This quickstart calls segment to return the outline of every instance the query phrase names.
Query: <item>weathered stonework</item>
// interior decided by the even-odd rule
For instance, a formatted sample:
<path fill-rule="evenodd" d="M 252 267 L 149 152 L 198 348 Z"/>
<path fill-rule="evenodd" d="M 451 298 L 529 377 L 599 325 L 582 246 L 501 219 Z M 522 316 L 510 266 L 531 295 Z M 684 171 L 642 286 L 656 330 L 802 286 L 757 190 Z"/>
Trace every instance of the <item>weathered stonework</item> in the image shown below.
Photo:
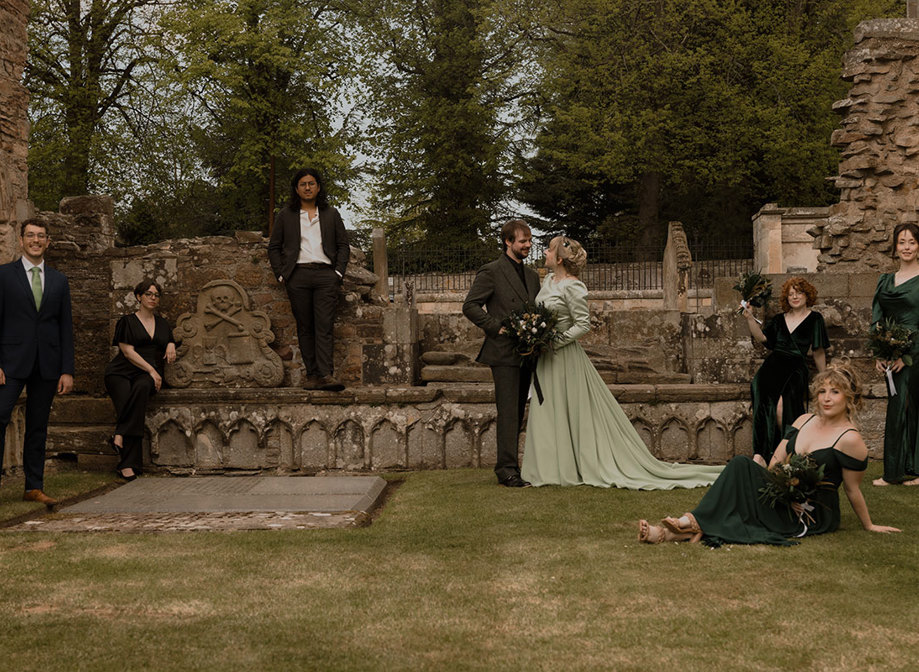
<path fill-rule="evenodd" d="M 230 280 L 215 280 L 205 285 L 198 293 L 196 312 L 184 314 L 178 318 L 173 334 L 180 343 L 175 364 L 166 366 L 166 381 L 170 386 L 180 388 L 190 387 L 241 386 L 277 387 L 281 384 L 284 372 L 280 357 L 268 345 L 274 341 L 270 321 L 264 311 L 251 311 L 249 295 L 239 284 Z"/>
<path fill-rule="evenodd" d="M 839 272 L 887 271 L 892 267 L 890 236 L 895 225 L 902 222 L 919 222 L 919 45 L 919 19 L 877 19 L 863 22 L 855 29 L 855 46 L 845 55 L 842 77 L 853 84 L 846 99 L 836 102 L 833 108 L 843 116 L 840 128 L 833 133 L 831 142 L 841 149 L 841 159 L 835 184 L 840 190 L 840 202 L 831 207 L 828 219 L 810 230 L 820 251 L 818 269 Z"/>
<path fill-rule="evenodd" d="M 21 82 L 26 61 L 27 39 L 26 25 L 29 12 L 29 0 L 4 0 L 0 5 L 0 264 L 12 261 L 18 254 L 18 223 L 31 215 L 31 206 L 28 201 L 27 174 L 27 156 L 29 127 L 27 118 L 28 92 Z"/>
<path fill-rule="evenodd" d="M 366 389 L 342 393 L 313 393 L 290 389 L 165 390 L 156 397 L 148 413 L 144 461 L 151 469 L 180 474 L 197 473 L 252 472 L 311 473 L 330 470 L 371 471 L 473 467 L 492 468 L 495 458 L 495 410 L 491 385 L 472 385 L 446 387 Z M 736 454 L 751 454 L 751 420 L 749 412 L 749 385 L 615 385 L 610 388 L 653 455 L 667 461 L 723 463 Z M 92 444 L 86 421 L 113 422 L 110 402 L 104 398 L 73 397 L 56 400 L 49 440 L 49 451 L 71 453 L 79 446 L 79 460 L 115 460 L 113 455 L 105 455 L 98 429 Z M 881 457 L 885 400 L 882 387 L 873 387 L 859 420 L 873 457 Z"/>

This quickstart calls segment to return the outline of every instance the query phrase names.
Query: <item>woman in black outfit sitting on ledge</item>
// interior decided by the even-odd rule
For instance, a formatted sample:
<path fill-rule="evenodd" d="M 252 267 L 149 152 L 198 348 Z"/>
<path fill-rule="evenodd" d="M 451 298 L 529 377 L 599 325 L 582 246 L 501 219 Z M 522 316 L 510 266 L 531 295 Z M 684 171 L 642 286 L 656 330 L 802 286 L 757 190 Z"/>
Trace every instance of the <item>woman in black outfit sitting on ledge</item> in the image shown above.
<path fill-rule="evenodd" d="M 119 352 L 106 368 L 104 383 L 115 407 L 117 418 L 114 435 L 108 441 L 120 457 L 116 472 L 126 480 L 134 480 L 142 468 L 142 442 L 147 400 L 163 386 L 164 362 L 175 362 L 176 350 L 171 327 L 165 319 L 154 314 L 162 293 L 158 283 L 145 279 L 135 287 L 134 294 L 139 304 L 138 311 L 121 317 L 116 326 L 112 344 L 119 348 Z"/>

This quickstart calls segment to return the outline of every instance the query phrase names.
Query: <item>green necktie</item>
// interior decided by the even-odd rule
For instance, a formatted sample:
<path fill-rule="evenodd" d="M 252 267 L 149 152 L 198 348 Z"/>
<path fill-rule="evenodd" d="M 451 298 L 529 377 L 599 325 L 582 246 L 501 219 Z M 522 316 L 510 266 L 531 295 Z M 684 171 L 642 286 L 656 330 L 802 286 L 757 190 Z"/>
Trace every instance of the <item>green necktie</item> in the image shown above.
<path fill-rule="evenodd" d="M 42 272 L 39 267 L 35 266 L 30 269 L 32 276 L 31 284 L 33 296 L 35 301 L 36 308 L 39 309 L 41 304 L 42 296 L 42 286 L 40 273 Z"/>

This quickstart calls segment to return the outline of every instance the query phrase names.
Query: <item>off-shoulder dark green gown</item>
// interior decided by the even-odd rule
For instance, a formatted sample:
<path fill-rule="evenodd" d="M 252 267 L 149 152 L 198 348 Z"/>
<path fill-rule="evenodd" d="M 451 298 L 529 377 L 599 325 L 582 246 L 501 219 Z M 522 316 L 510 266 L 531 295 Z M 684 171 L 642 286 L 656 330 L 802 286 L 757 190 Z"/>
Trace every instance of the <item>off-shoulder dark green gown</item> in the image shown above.
<path fill-rule="evenodd" d="M 759 490 L 766 484 L 766 469 L 746 456 L 739 456 L 732 459 L 693 512 L 703 532 L 703 541 L 716 546 L 725 543 L 792 545 L 797 543 L 792 538 L 833 532 L 838 528 L 840 521 L 838 488 L 842 481 L 842 470 L 863 471 L 867 468 L 867 459 L 858 460 L 836 449 L 837 438 L 833 445 L 810 452 L 818 465 L 825 464 L 824 479 L 828 483 L 810 498 L 815 510 L 809 512 L 815 522 L 808 522 L 806 528 L 789 507 L 779 505 L 774 508 L 760 500 Z M 788 442 L 786 449 L 789 455 L 794 453 L 799 430 L 792 426 L 787 433 Z"/>
<path fill-rule="evenodd" d="M 766 338 L 765 346 L 772 351 L 766 358 L 751 383 L 751 392 L 753 416 L 753 452 L 762 455 L 767 464 L 787 430 L 797 418 L 807 412 L 809 374 L 806 357 L 809 351 L 830 347 L 824 319 L 820 313 L 812 310 L 793 332 L 789 332 L 783 312 L 767 321 L 762 330 Z M 777 426 L 777 404 L 782 399 L 782 428 Z"/>
<path fill-rule="evenodd" d="M 897 394 L 888 397 L 884 441 L 884 480 L 894 484 L 914 478 L 919 474 L 919 438 L 916 431 L 919 418 L 919 341 L 912 349 L 913 364 L 892 375 Z M 873 301 L 872 325 L 889 317 L 912 329 L 919 329 L 919 276 L 906 280 L 898 286 L 894 285 L 895 273 L 880 275 Z"/>

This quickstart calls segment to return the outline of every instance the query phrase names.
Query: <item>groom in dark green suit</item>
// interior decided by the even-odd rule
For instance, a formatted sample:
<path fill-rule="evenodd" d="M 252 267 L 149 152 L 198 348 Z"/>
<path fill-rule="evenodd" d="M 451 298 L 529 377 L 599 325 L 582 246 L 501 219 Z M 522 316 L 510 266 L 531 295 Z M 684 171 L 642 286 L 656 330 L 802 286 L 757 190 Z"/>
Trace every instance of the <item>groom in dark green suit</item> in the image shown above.
<path fill-rule="evenodd" d="M 500 484 L 509 487 L 528 487 L 528 483 L 521 478 L 517 455 L 520 431 L 530 383 L 531 371 L 524 367 L 501 323 L 510 313 L 534 301 L 539 289 L 538 273 L 522 264 L 531 249 L 531 230 L 524 220 L 512 219 L 503 226 L 501 233 L 505 253 L 479 270 L 463 305 L 463 314 L 485 332 L 485 340 L 476 360 L 491 366 L 494 383 L 497 412 L 497 455 L 495 471 Z"/>

